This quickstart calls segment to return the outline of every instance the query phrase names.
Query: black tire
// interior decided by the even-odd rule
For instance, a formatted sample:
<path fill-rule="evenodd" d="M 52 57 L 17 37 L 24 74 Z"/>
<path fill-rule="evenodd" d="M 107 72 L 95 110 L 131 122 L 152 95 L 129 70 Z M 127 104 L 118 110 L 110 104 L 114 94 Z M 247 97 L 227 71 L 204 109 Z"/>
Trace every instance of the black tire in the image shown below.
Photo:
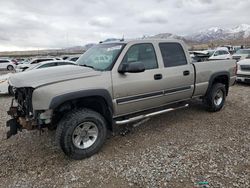
<path fill-rule="evenodd" d="M 224 84 L 220 83 L 217 83 L 213 84 L 210 90 L 207 94 L 204 101 L 206 106 L 207 106 L 207 110 L 211 112 L 216 112 L 221 110 L 224 105 L 226 97 L 226 89 Z M 221 95 L 220 94 L 222 100 L 217 102 L 215 101 L 217 101 L 219 97 L 217 95 L 219 91 Z"/>
<path fill-rule="evenodd" d="M 15 69 L 14 68 L 12 65 L 8 65 L 7 68 L 7 70 L 11 71 Z"/>
<path fill-rule="evenodd" d="M 107 127 L 106 122 L 102 115 L 92 110 L 88 109 L 79 109 L 69 113 L 59 122 L 56 132 L 56 141 L 60 146 L 64 153 L 68 156 L 73 159 L 80 160 L 91 156 L 98 152 L 102 147 L 107 137 Z M 96 139 L 93 144 L 89 147 L 85 149 L 81 149 L 76 146 L 73 141 L 73 134 L 75 130 L 81 124 L 86 122 L 87 123 L 91 122 L 92 123 L 97 127 L 98 133 Z"/>

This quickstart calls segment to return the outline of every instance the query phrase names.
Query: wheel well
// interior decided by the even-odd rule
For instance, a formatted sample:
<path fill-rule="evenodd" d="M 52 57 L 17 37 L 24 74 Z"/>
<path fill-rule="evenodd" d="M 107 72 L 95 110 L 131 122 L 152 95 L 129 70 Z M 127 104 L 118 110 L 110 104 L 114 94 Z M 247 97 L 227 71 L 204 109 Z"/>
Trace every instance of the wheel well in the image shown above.
<path fill-rule="evenodd" d="M 78 98 L 73 100 L 67 101 L 57 107 L 54 111 L 54 116 L 52 122 L 53 125 L 57 125 L 57 124 L 63 116 L 64 114 L 69 112 L 73 109 L 86 108 L 90 109 L 99 113 L 105 118 L 107 122 L 107 126 L 110 131 L 113 131 L 113 127 L 112 110 L 108 105 L 104 98 L 99 96 L 93 96 L 95 97 L 90 97 Z"/>
<path fill-rule="evenodd" d="M 229 79 L 227 75 L 222 75 L 215 77 L 211 85 L 211 86 L 215 84 L 216 83 L 221 83 L 225 85 L 226 89 L 226 96 L 228 94 L 229 86 Z"/>

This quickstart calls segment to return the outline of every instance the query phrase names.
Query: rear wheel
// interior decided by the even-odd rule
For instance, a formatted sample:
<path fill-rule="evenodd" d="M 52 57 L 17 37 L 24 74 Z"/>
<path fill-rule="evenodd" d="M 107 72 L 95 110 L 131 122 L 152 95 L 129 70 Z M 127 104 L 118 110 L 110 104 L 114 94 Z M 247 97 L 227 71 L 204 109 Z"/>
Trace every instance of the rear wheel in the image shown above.
<path fill-rule="evenodd" d="M 70 157 L 78 160 L 86 158 L 91 156 L 99 151 L 103 145 L 106 139 L 107 135 L 107 127 L 105 119 L 98 113 L 89 109 L 80 109 L 82 110 L 77 110 L 67 114 L 65 118 L 60 121 L 57 129 L 56 136 L 57 141 L 65 154 Z"/>
<path fill-rule="evenodd" d="M 205 98 L 205 103 L 209 111 L 214 112 L 221 110 L 224 105 L 226 97 L 226 89 L 224 84 L 219 83 L 215 83 L 212 87 L 210 91 L 208 93 Z"/>
<path fill-rule="evenodd" d="M 7 68 L 7 70 L 11 71 L 15 69 L 14 68 L 12 65 L 8 65 Z"/>

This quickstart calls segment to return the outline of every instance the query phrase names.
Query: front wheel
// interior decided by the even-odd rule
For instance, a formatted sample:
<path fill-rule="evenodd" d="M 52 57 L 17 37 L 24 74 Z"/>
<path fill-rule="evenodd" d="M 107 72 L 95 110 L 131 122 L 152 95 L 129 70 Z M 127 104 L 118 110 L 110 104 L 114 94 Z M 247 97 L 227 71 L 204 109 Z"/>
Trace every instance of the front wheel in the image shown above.
<path fill-rule="evenodd" d="M 206 105 L 208 110 L 212 112 L 216 112 L 221 110 L 224 105 L 226 97 L 226 90 L 225 85 L 220 83 L 215 83 L 217 84 L 214 84 L 208 93 L 205 98 L 205 103 Z"/>
<path fill-rule="evenodd" d="M 71 158 L 78 160 L 86 158 L 91 156 L 99 151 L 103 145 L 106 139 L 107 135 L 107 127 L 106 122 L 102 115 L 96 112 L 89 109 L 80 109 L 82 110 L 77 110 L 67 114 L 59 123 L 56 133 L 56 137 L 57 141 L 65 154 Z"/>

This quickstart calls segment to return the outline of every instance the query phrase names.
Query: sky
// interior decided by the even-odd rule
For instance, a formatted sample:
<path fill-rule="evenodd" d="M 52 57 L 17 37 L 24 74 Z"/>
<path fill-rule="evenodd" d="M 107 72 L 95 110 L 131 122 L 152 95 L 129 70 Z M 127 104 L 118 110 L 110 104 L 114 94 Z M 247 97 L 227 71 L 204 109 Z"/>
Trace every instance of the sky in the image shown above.
<path fill-rule="evenodd" d="M 137 38 L 146 35 L 153 35 L 161 33 L 171 33 L 179 35 L 187 35 L 205 29 L 212 27 L 220 27 L 224 28 L 231 27 L 235 27 L 243 23 L 250 24 L 250 0 L 149 0 L 48 0 L 0 0 L 0 51 L 24 50 L 28 50 L 32 49 L 36 50 L 50 48 L 61 48 L 99 42 L 108 38 Z"/>

